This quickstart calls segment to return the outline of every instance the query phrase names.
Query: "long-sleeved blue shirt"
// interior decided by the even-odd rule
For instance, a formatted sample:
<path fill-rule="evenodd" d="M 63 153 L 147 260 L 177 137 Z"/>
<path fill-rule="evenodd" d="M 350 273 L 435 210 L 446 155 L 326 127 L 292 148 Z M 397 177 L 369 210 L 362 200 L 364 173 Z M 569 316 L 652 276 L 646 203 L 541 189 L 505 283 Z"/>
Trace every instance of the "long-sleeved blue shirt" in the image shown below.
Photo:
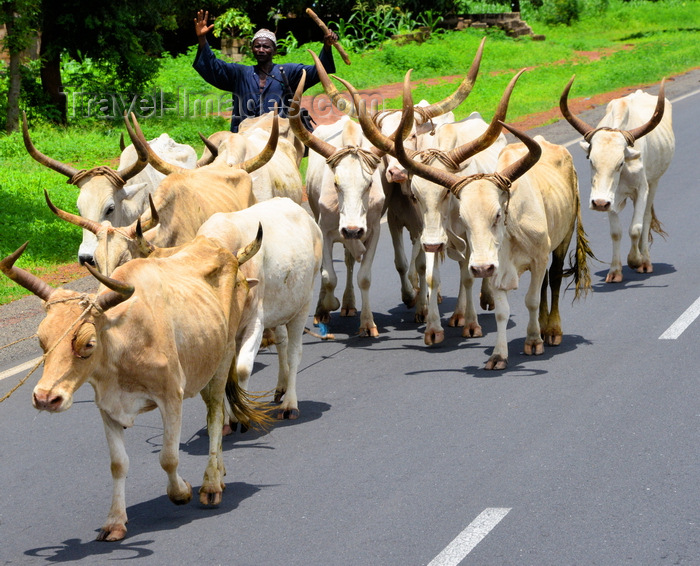
<path fill-rule="evenodd" d="M 277 103 L 280 117 L 286 117 L 288 113 L 288 104 L 291 99 L 285 86 L 281 70 L 283 68 L 292 93 L 296 91 L 302 75 L 302 71 L 306 70 L 305 89 L 320 82 L 315 66 L 292 63 L 274 65 L 261 94 L 259 87 L 260 81 L 255 67 L 236 63 L 228 63 L 216 58 L 208 44 L 199 48 L 193 65 L 194 69 L 212 86 L 232 93 L 232 108 L 231 131 L 236 132 L 241 121 L 248 117 L 260 116 L 274 109 L 274 104 Z M 331 50 L 322 49 L 319 58 L 328 74 L 335 72 L 335 66 Z"/>

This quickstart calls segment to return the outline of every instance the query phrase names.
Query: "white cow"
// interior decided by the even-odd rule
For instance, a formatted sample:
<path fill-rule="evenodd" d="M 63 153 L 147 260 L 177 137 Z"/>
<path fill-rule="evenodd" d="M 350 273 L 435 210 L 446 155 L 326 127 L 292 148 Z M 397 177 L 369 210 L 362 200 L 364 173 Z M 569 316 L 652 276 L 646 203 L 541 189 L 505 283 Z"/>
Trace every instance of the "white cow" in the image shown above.
<path fill-rule="evenodd" d="M 438 303 L 438 289 L 440 284 L 439 257 L 445 252 L 460 264 L 460 283 L 456 308 L 449 322 L 450 326 L 464 326 L 463 337 L 476 337 L 482 334 L 472 296 L 473 278 L 468 269 L 468 253 L 465 230 L 458 213 L 459 203 L 446 187 L 418 176 L 412 176 L 408 188 L 413 200 L 420 212 L 422 228 L 420 242 L 425 253 L 428 295 L 428 302 L 424 340 L 427 345 L 437 344 L 444 340 L 444 331 L 441 325 Z M 415 137 L 416 149 L 409 152 L 412 159 L 464 176 L 494 172 L 499 154 L 506 144 L 505 136 L 501 132 L 500 120 L 505 120 L 509 99 L 516 82 L 523 71 L 519 71 L 509 83 L 490 124 L 486 123 L 478 113 L 474 112 L 464 120 L 438 125 L 432 134 L 423 134 Z M 394 147 L 392 141 L 382 136 L 365 114 L 361 112 L 361 123 L 370 140 L 382 149 L 394 153 Z M 483 308 L 493 308 L 493 300 L 487 279 L 482 283 L 481 304 Z M 413 105 L 410 90 L 410 70 L 406 75 L 404 83 L 404 106 Z"/>
<path fill-rule="evenodd" d="M 302 353 L 302 336 L 313 298 L 315 279 L 321 265 L 323 240 L 321 232 L 314 220 L 301 206 L 286 198 L 272 198 L 240 211 L 231 213 L 217 213 L 201 226 L 198 235 L 204 235 L 230 250 L 237 250 L 254 238 L 260 225 L 264 234 L 260 251 L 240 269 L 248 280 L 255 279 L 259 283 L 251 289 L 243 309 L 236 344 L 237 355 L 235 364 L 238 384 L 246 391 L 264 329 L 274 329 L 279 360 L 278 380 L 275 395 L 275 402 L 283 401 L 276 412 L 277 418 L 296 419 L 299 415 L 296 387 L 296 376 Z"/>
<path fill-rule="evenodd" d="M 608 212 L 613 248 L 611 267 L 606 277 L 606 282 L 621 282 L 623 278 L 620 251 L 620 245 L 622 233 L 619 216 L 629 197 L 635 206 L 629 231 L 631 246 L 627 259 L 628 266 L 640 273 L 652 273 L 653 269 L 650 254 L 651 230 L 665 235 L 654 212 L 653 203 L 659 180 L 670 164 L 675 150 L 675 140 L 672 128 L 672 111 L 670 102 L 664 98 L 664 84 L 663 80 L 656 98 L 639 90 L 625 97 L 611 101 L 606 108 L 606 113 L 595 129 L 570 113 L 567 102 L 568 94 L 573 82 L 572 78 L 561 96 L 560 107 L 563 115 L 584 138 L 581 146 L 586 152 L 591 164 L 592 182 L 589 206 L 592 210 Z"/>
<path fill-rule="evenodd" d="M 530 314 L 524 351 L 527 355 L 544 353 L 544 344 L 557 345 L 561 342 L 562 334 L 558 303 L 564 263 L 573 231 L 577 229 L 575 264 L 570 271 L 576 278 L 576 296 L 591 285 L 585 257 L 590 254 L 581 224 L 577 177 L 571 156 L 565 148 L 546 142 L 540 135 L 534 140 L 513 128 L 505 126 L 525 143 L 507 146 L 500 154 L 496 173 L 488 175 L 479 174 L 465 177 L 410 159 L 403 150 L 401 143 L 396 144 L 397 158 L 410 170 L 448 188 L 459 200 L 458 214 L 465 227 L 469 250 L 468 267 L 473 277 L 491 277 L 498 334 L 496 346 L 484 369 L 505 369 L 508 361 L 508 348 L 506 330 L 510 312 L 507 296 L 509 290 L 517 288 L 520 275 L 527 270 L 532 274 L 525 301 Z M 547 281 L 551 290 L 551 310 L 547 304 Z M 552 254 L 552 265 L 547 272 L 548 256 Z"/>
<path fill-rule="evenodd" d="M 299 105 L 305 82 L 304 73 L 290 109 L 290 123 L 294 132 L 310 149 L 306 179 L 306 186 L 310 206 L 323 234 L 322 283 L 315 316 L 321 325 L 321 335 L 326 336 L 331 311 L 341 308 L 341 316 L 353 316 L 356 312 L 354 288 L 352 280 L 355 261 L 360 263 L 358 282 L 362 297 L 359 333 L 363 335 L 378 336 L 370 304 L 371 267 L 379 238 L 380 224 L 385 198 L 381 181 L 381 153 L 365 138 L 359 125 L 344 116 L 333 124 L 318 126 L 312 134 L 303 127 L 299 114 Z M 344 245 L 347 277 L 342 303 L 333 295 L 338 280 L 333 265 L 332 250 L 335 242 L 340 242 Z"/>
<path fill-rule="evenodd" d="M 154 192 L 164 175 L 149 165 L 145 154 L 138 153 L 131 144 L 122 151 L 118 170 L 114 170 L 106 166 L 100 166 L 87 170 L 78 170 L 73 167 L 46 156 L 36 149 L 30 139 L 25 114 L 23 122 L 23 132 L 25 147 L 32 157 L 40 163 L 68 177 L 70 184 L 74 184 L 81 190 L 76 203 L 81 216 L 98 223 L 108 221 L 114 226 L 120 227 L 129 225 L 148 209 L 148 195 Z M 194 168 L 197 162 L 196 153 L 190 146 L 177 143 L 165 133 L 147 143 L 164 161 L 189 169 Z M 94 252 L 98 242 L 93 233 L 85 230 L 78 254 L 80 264 L 94 264 Z"/>

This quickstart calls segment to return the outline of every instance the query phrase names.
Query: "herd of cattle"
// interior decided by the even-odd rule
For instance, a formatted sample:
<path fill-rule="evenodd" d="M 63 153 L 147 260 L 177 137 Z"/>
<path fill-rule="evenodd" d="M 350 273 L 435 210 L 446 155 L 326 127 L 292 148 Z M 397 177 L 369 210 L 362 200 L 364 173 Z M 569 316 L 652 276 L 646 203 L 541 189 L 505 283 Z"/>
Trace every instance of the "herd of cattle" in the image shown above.
<path fill-rule="evenodd" d="M 467 98 L 476 80 L 483 49 L 482 41 L 469 72 L 455 93 L 440 102 L 412 104 L 409 70 L 405 77 L 402 111 L 370 112 L 354 87 L 341 79 L 353 103 L 343 98 L 317 62 L 325 91 L 345 116 L 308 133 L 298 115 L 303 83 L 299 85 L 287 120 L 273 113 L 243 122 L 240 133 L 212 133 L 199 160 L 191 147 L 175 143 L 166 133 L 148 143 L 134 116 L 124 118 L 132 144 L 123 149 L 118 170 L 102 166 L 80 171 L 43 154 L 31 142 L 25 117 L 23 131 L 26 148 L 34 159 L 64 175 L 79 188 L 78 215 L 57 209 L 45 195 L 51 211 L 84 230 L 78 258 L 102 284 L 96 295 L 55 288 L 15 265 L 27 244 L 0 262 L 1 271 L 45 301 L 46 316 L 37 331 L 44 354 L 44 372 L 33 392 L 34 407 L 56 413 L 70 408 L 74 392 L 87 381 L 93 386 L 107 435 L 113 479 L 113 502 L 98 540 L 121 540 L 126 534 L 125 480 L 128 467 L 123 434 L 139 413 L 159 408 L 165 427 L 160 462 L 168 477 L 167 493 L 174 503 L 188 503 L 193 491 L 177 472 L 183 399 L 200 393 L 206 404 L 210 449 L 199 500 L 206 505 L 220 504 L 223 487 L 222 435 L 233 425 L 267 424 L 273 418 L 298 418 L 296 376 L 302 353 L 302 335 L 312 305 L 316 275 L 322 274 L 315 318 L 323 338 L 330 338 L 331 312 L 340 308 L 341 317 L 356 314 L 353 268 L 359 262 L 357 281 L 361 293 L 360 334 L 378 336 L 370 303 L 371 269 L 384 213 L 391 235 L 403 303 L 415 309 L 415 321 L 425 323 L 425 343 L 430 346 L 445 339 L 439 314 L 440 264 L 445 254 L 459 263 L 460 281 L 457 304 L 448 324 L 463 327 L 463 337 L 482 336 L 472 290 L 474 278 L 481 279 L 480 308 L 495 311 L 498 338 L 485 369 L 507 368 L 508 291 L 517 288 L 520 275 L 528 269 L 532 276 L 525 300 L 529 315 L 524 352 L 537 355 L 563 339 L 558 302 L 563 277 L 574 276 L 576 297 L 591 288 L 586 259 L 592 256 L 582 225 L 578 178 L 569 151 L 538 136 L 533 138 L 504 123 L 509 99 L 522 70 L 511 79 L 490 124 L 476 112 L 457 122 L 452 111 Z M 599 125 L 593 128 L 569 112 L 567 101 L 573 78 L 560 98 L 561 113 L 584 138 L 583 146 L 592 166 L 591 208 L 609 214 L 613 251 L 607 282 L 622 281 L 619 213 L 629 197 L 634 205 L 628 266 L 651 273 L 650 230 L 662 230 L 653 210 L 653 194 L 675 151 L 670 108 L 662 84 L 657 97 L 639 91 L 610 103 Z M 265 341 L 275 342 L 280 360 L 273 412 L 247 394 L 256 353 Z M 342 302 L 335 296 L 337 280 L 332 257 L 334 243 L 343 243 L 347 273 Z M 301 207 L 304 187 L 299 168 L 306 146 L 309 150 L 306 191 L 313 218 Z M 402 243 L 405 228 L 413 245 L 408 260 Z M 508 145 L 501 128 L 505 127 L 522 142 Z M 574 238 L 568 270 L 564 265 Z"/>

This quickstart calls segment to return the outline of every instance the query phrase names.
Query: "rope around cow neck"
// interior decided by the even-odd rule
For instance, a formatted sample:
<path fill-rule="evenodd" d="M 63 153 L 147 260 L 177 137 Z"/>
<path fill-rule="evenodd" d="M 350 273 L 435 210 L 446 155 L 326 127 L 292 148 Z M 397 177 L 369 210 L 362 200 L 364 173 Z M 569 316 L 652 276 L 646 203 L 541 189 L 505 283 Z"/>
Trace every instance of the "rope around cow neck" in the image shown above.
<path fill-rule="evenodd" d="M 583 136 L 585 141 L 590 144 L 590 141 L 594 134 L 600 131 L 607 131 L 620 133 L 624 137 L 627 144 L 630 147 L 634 146 L 635 139 L 629 131 L 616 128 L 608 127 L 599 127 L 589 131 Z"/>
<path fill-rule="evenodd" d="M 483 173 L 471 175 L 463 178 L 458 181 L 448 189 L 458 198 L 462 190 L 469 184 L 477 180 L 484 179 L 493 183 L 499 189 L 506 194 L 506 203 L 504 209 L 504 225 L 507 225 L 509 203 L 510 203 L 512 181 L 496 172 L 491 174 Z"/>
<path fill-rule="evenodd" d="M 341 148 L 325 160 L 329 167 L 335 168 L 340 160 L 347 155 L 355 155 L 360 158 L 362 166 L 369 174 L 373 174 L 381 160 L 377 155 L 366 149 L 356 146 L 346 146 Z"/>
<path fill-rule="evenodd" d="M 26 376 L 19 381 L 9 392 L 0 399 L 0 403 L 4 402 L 8 398 L 28 380 L 28 379 L 45 360 L 48 356 L 76 325 L 80 321 L 85 318 L 90 309 L 95 308 L 98 314 L 102 314 L 104 312 L 96 302 L 95 297 L 90 297 L 90 295 L 84 293 L 78 296 L 46 302 L 47 307 L 53 304 L 64 303 L 76 300 L 80 301 L 78 305 L 84 306 L 84 310 L 66 330 L 60 338 L 55 342 L 53 346 L 46 351 Z M 18 340 L 16 343 L 22 340 Z"/>

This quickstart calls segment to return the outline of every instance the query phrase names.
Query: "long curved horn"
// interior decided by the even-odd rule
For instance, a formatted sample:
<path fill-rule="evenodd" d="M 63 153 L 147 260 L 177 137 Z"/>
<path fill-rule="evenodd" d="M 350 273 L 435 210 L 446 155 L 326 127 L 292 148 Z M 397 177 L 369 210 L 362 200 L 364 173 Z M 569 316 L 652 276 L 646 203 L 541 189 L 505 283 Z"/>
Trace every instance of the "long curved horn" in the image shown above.
<path fill-rule="evenodd" d="M 137 160 L 132 164 L 124 168 L 117 171 L 117 174 L 125 181 L 126 181 L 138 174 L 149 164 L 149 157 L 147 148 L 150 148 L 146 142 L 146 148 L 139 144 L 133 143 L 134 147 L 137 153 Z M 133 142 L 132 130 L 125 114 L 124 119 L 129 134 Z"/>
<path fill-rule="evenodd" d="M 492 120 L 487 129 L 481 136 L 448 152 L 447 155 L 457 163 L 461 163 L 470 157 L 486 149 L 494 143 L 500 134 L 502 128 L 501 123 L 505 121 L 510 97 L 518 78 L 523 74 L 526 69 L 521 69 L 511 80 L 504 92 Z"/>
<path fill-rule="evenodd" d="M 563 116 L 580 134 L 584 136 L 589 132 L 593 130 L 594 128 L 571 113 L 568 107 L 568 97 L 570 89 L 576 76 L 574 74 L 566 86 L 560 98 L 560 110 Z"/>
<path fill-rule="evenodd" d="M 211 164 L 218 155 L 219 149 L 217 145 L 212 142 L 200 132 L 198 133 L 205 146 L 209 151 L 209 155 L 206 155 L 203 151 L 202 157 L 198 160 L 196 164 L 196 168 Z"/>
<path fill-rule="evenodd" d="M 478 74 L 482 56 L 484 44 L 486 38 L 484 37 L 481 42 L 466 78 L 462 82 L 455 92 L 443 100 L 422 109 L 421 116 L 416 117 L 416 123 L 421 124 L 431 118 L 444 114 L 453 110 L 459 106 L 469 95 L 473 87 Z"/>
<path fill-rule="evenodd" d="M 235 255 L 238 260 L 239 267 L 254 256 L 259 250 L 261 246 L 263 235 L 263 231 L 262 224 L 259 222 L 258 230 L 255 239 L 246 246 L 238 250 Z"/>
<path fill-rule="evenodd" d="M 357 118 L 356 106 L 344 98 L 332 82 L 315 52 L 309 49 L 308 50 L 312 57 L 321 83 L 325 92 L 336 109 L 352 118 Z"/>
<path fill-rule="evenodd" d="M 133 121 L 133 130 L 130 124 L 127 117 L 125 117 L 125 123 L 132 142 L 139 153 L 143 151 L 147 156 L 147 162 L 151 164 L 158 171 L 165 175 L 176 173 L 185 173 L 191 170 L 171 164 L 164 160 L 155 153 L 148 143 L 134 114 L 135 113 L 131 113 L 131 118 Z"/>
<path fill-rule="evenodd" d="M 31 140 L 29 135 L 26 114 L 23 110 L 23 121 L 22 128 L 24 144 L 26 149 L 33 159 L 59 173 L 71 178 L 78 173 L 78 169 L 51 158 L 43 154 L 36 149 Z"/>
<path fill-rule="evenodd" d="M 66 221 L 89 231 L 96 235 L 102 227 L 101 224 L 78 215 L 66 212 L 56 207 L 51 201 L 47 190 L 44 188 L 45 199 L 50 210 L 58 217 Z"/>
<path fill-rule="evenodd" d="M 50 297 L 55 290 L 42 280 L 30 273 L 20 268 L 15 267 L 14 264 L 19 257 L 23 254 L 29 242 L 25 242 L 21 247 L 7 257 L 0 261 L 0 270 L 12 280 L 37 296 L 44 301 L 48 301 Z"/>
<path fill-rule="evenodd" d="M 160 223 L 158 212 L 153 201 L 152 194 L 149 194 L 148 197 L 151 216 L 143 225 L 143 231 L 148 231 L 156 226 Z"/>
<path fill-rule="evenodd" d="M 344 80 L 339 77 L 335 77 L 347 88 L 353 98 L 355 105 L 359 109 L 358 116 L 360 124 L 365 135 L 372 144 L 382 152 L 395 155 L 395 139 L 399 132 L 402 140 L 407 138 L 411 131 L 413 123 L 412 121 L 400 122 L 404 125 L 400 127 L 390 136 L 385 136 L 377 126 L 374 121 L 367 112 L 365 102 L 361 100 L 359 93 L 349 82 Z M 403 105 L 409 104 L 413 106 L 410 89 L 410 76 L 413 69 L 409 69 L 405 74 L 403 86 Z M 415 153 L 413 151 L 411 158 Z"/>
<path fill-rule="evenodd" d="M 395 144 L 395 155 L 399 162 L 409 171 L 430 181 L 448 188 L 452 186 L 463 178 L 448 172 L 425 163 L 413 160 L 413 155 L 409 156 L 405 150 L 402 139 L 398 139 Z M 399 131 L 408 124 L 411 124 L 414 118 L 414 107 L 408 83 L 404 82 L 404 86 L 403 107 L 401 120 L 399 126 Z"/>
<path fill-rule="evenodd" d="M 120 133 L 120 137 L 119 144 L 121 153 L 122 152 L 125 150 L 126 146 L 125 144 L 123 132 Z"/>
<path fill-rule="evenodd" d="M 339 149 L 315 136 L 304 127 L 301 122 L 300 111 L 300 101 L 304 89 L 306 76 L 306 71 L 302 69 L 302 76 L 290 106 L 289 113 L 289 122 L 293 132 L 309 149 L 315 151 L 328 159 Z"/>
<path fill-rule="evenodd" d="M 142 228 L 140 218 L 138 220 L 137 218 L 135 239 L 140 251 L 144 256 L 148 256 L 155 250 L 155 246 L 146 239 L 143 234 L 144 230 Z"/>
<path fill-rule="evenodd" d="M 97 270 L 88 264 L 86 264 L 88 271 L 101 283 L 110 289 L 112 292 L 102 293 L 96 296 L 96 304 L 104 311 L 108 310 L 128 299 L 133 295 L 135 288 L 129 284 L 103 275 Z"/>
<path fill-rule="evenodd" d="M 279 119 L 277 111 L 277 103 L 275 103 L 274 108 L 273 121 L 269 139 L 262 151 L 257 155 L 235 166 L 249 173 L 250 173 L 267 164 L 274 154 L 276 150 L 277 144 L 279 137 Z"/>
<path fill-rule="evenodd" d="M 647 123 L 639 127 L 629 130 L 629 134 L 636 140 L 649 133 L 660 123 L 663 117 L 665 108 L 664 86 L 665 78 L 663 78 L 661 82 L 657 99 L 657 103 L 653 115 Z"/>
<path fill-rule="evenodd" d="M 507 167 L 503 171 L 499 172 L 501 176 L 509 180 L 511 183 L 520 177 L 536 164 L 540 157 L 542 152 L 542 148 L 535 140 L 528 136 L 523 132 L 505 123 L 500 124 L 523 142 L 528 149 L 528 153 L 518 161 Z"/>

